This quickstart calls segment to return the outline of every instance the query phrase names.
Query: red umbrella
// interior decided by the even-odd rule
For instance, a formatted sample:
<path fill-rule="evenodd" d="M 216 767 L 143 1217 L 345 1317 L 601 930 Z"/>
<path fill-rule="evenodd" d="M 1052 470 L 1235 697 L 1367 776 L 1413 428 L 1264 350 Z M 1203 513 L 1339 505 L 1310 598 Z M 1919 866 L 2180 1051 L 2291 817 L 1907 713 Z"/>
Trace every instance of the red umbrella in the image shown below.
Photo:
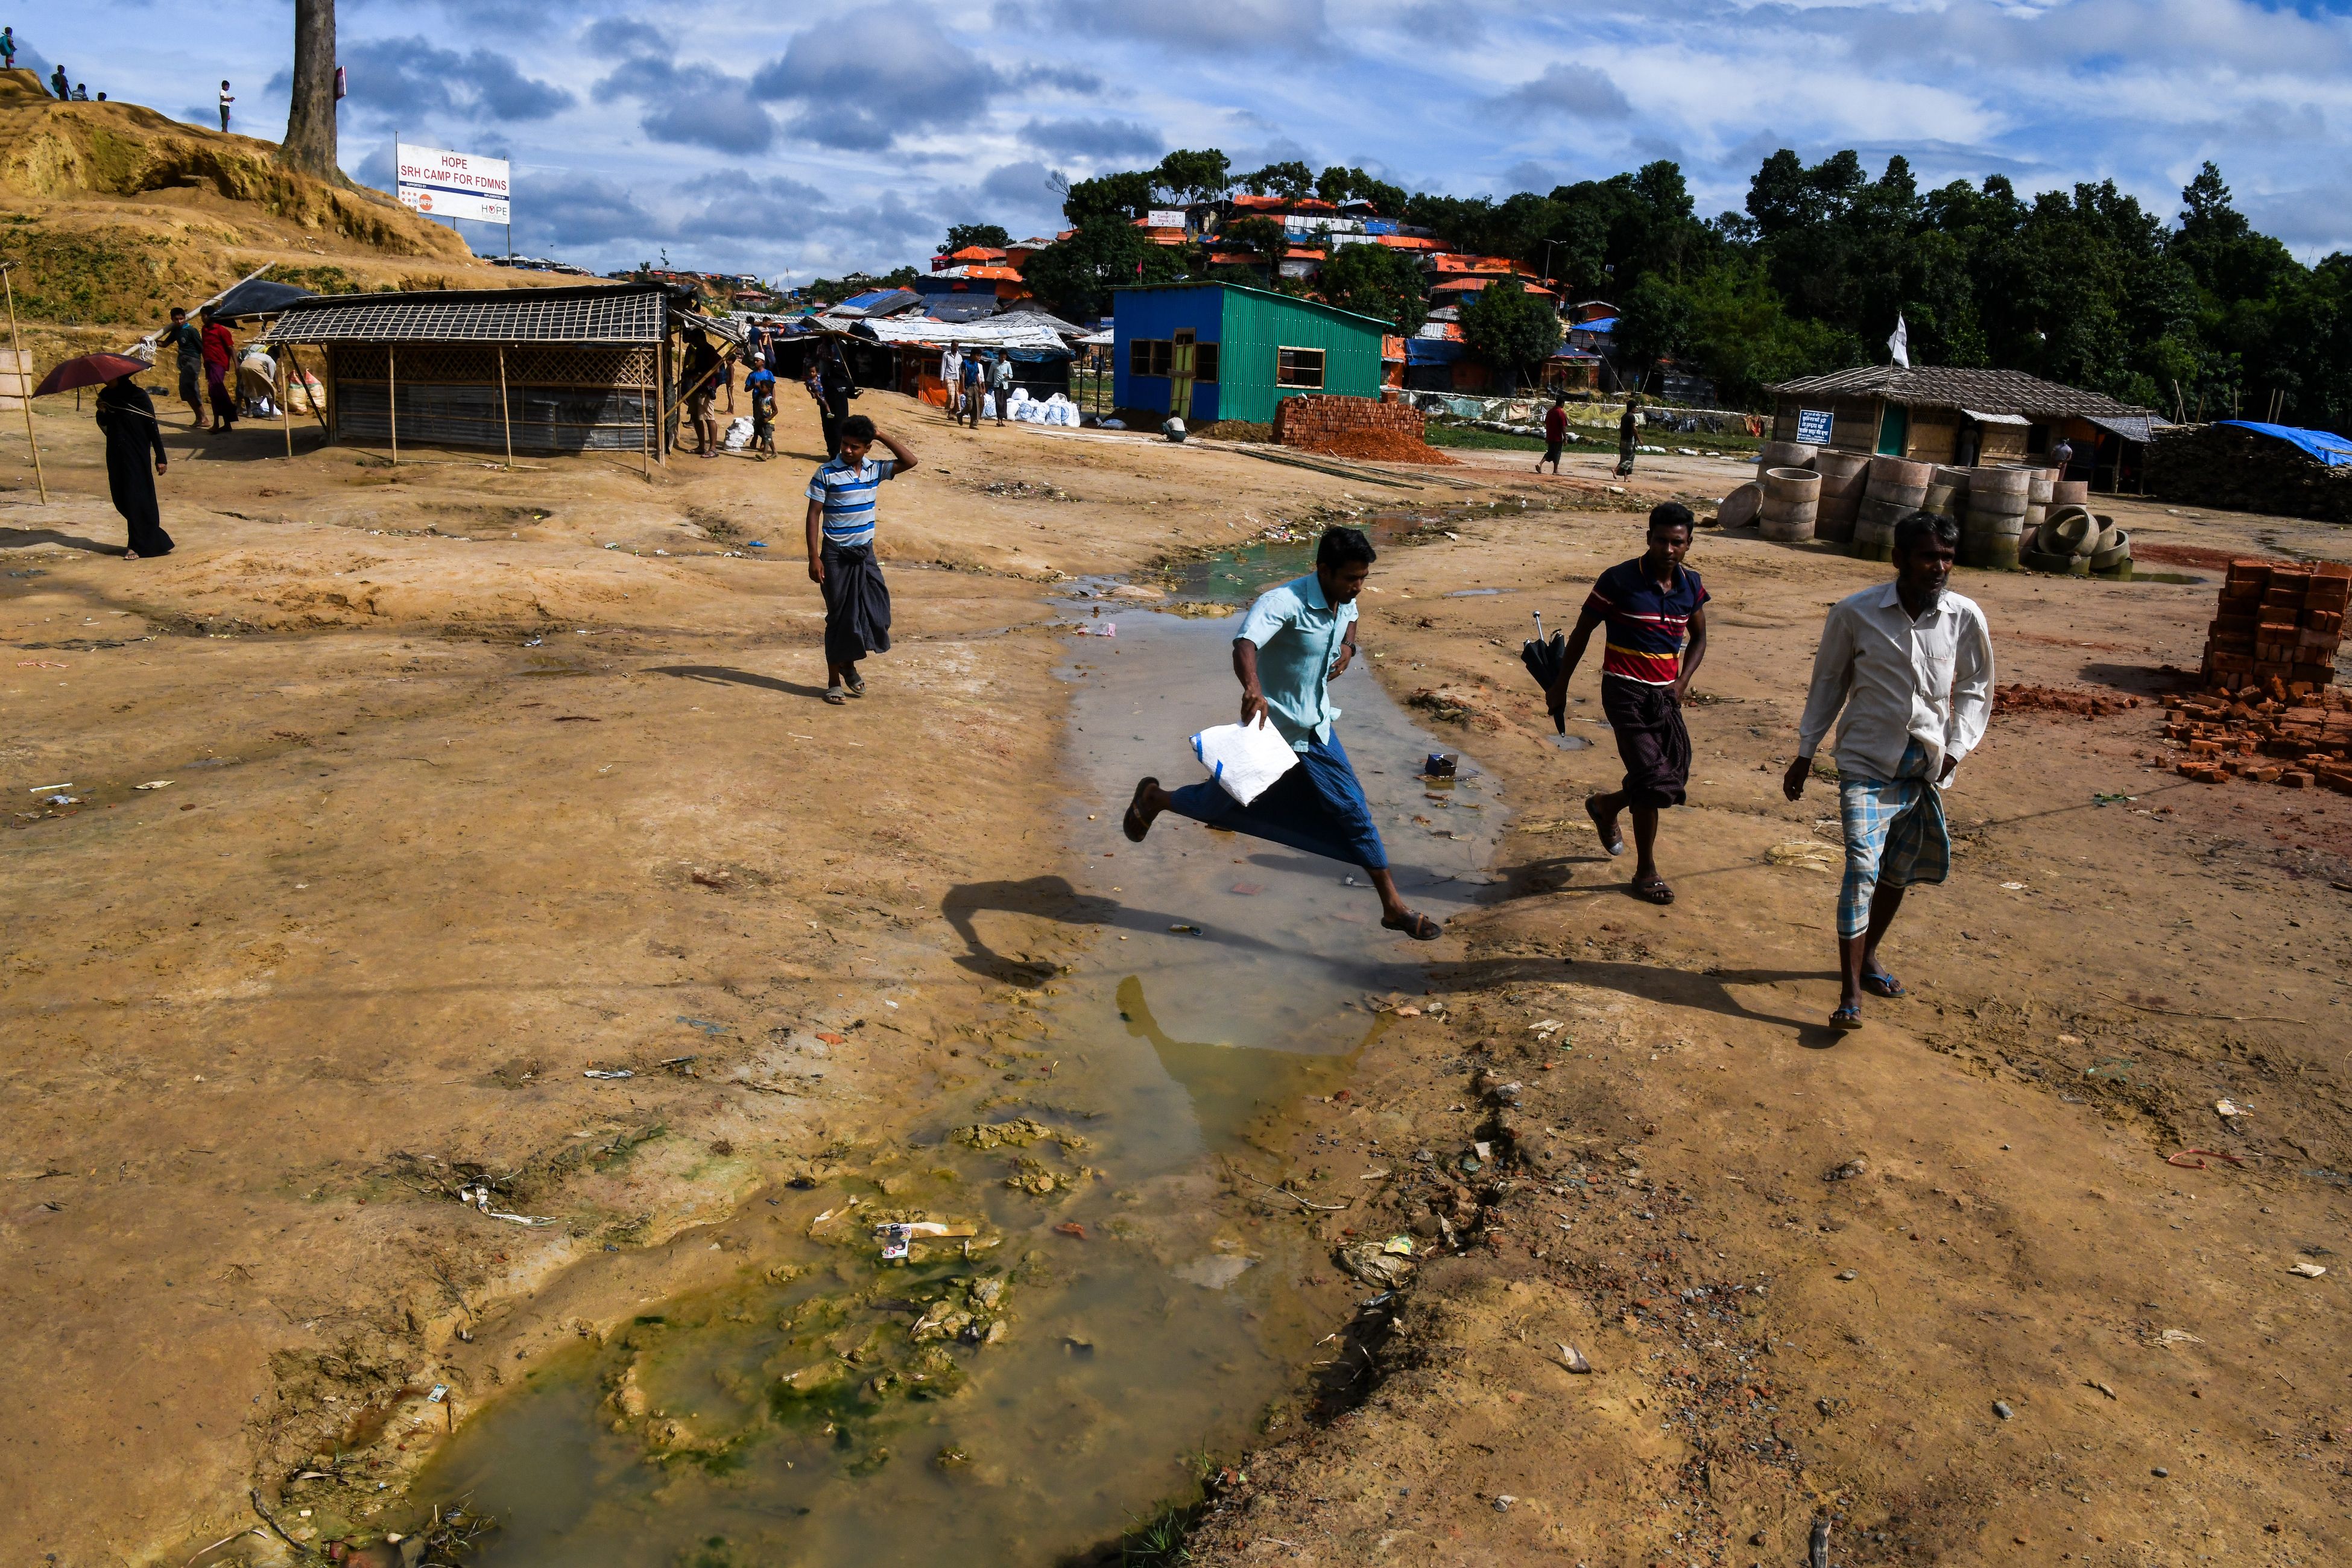
<path fill-rule="evenodd" d="M 149 363 L 130 356 L 110 353 L 96 353 L 64 362 L 57 366 L 37 387 L 34 395 L 45 395 L 85 386 L 109 383 L 126 375 L 137 374 L 152 368 Z"/>

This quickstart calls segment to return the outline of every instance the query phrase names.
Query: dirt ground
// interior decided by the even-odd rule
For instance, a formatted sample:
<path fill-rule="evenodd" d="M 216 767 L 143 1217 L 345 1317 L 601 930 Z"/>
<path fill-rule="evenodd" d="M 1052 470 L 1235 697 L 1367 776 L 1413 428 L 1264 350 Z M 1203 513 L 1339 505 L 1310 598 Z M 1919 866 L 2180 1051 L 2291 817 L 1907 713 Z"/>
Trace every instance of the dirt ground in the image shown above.
<path fill-rule="evenodd" d="M 1850 1037 L 1827 1035 L 1834 874 L 1768 856 L 1833 828 L 1829 785 L 1791 807 L 1778 794 L 1822 605 L 1884 572 L 1822 551 L 1706 535 L 1693 554 L 1715 595 L 1692 804 L 1668 823 L 1669 910 L 1628 900 L 1576 806 L 1614 774 L 1591 671 L 1573 710 L 1591 749 L 1557 750 L 1516 656 L 1531 609 L 1565 624 L 1596 569 L 1634 552 L 1651 499 L 1721 493 L 1728 462 L 1669 458 L 1612 497 L 1597 457 L 1540 481 L 1512 454 L 1472 453 L 1433 476 L 1333 475 L 1213 449 L 1019 428 L 963 433 L 908 401 L 869 393 L 859 407 L 912 441 L 923 466 L 885 491 L 883 538 L 900 635 L 859 705 L 821 703 L 820 607 L 797 543 L 814 421 L 787 398 L 780 461 L 489 463 L 475 453 L 381 453 L 167 428 L 169 559 L 124 563 L 89 423 L 53 398 L 38 416 L 56 503 L 38 508 L 16 446 L 0 483 L 10 921 L 5 951 L 7 1375 L 29 1415 L 6 1429 L 0 1538 L 12 1558 L 153 1563 L 242 1529 L 320 1453 L 367 1453 L 385 1493 L 526 1356 L 728 1267 L 724 1257 L 658 1246 L 763 1184 L 844 1160 L 942 1080 L 946 1028 L 1032 989 L 1084 939 L 993 892 L 1066 862 L 1055 816 L 1059 637 L 1042 587 L 1369 511 L 1445 512 L 1448 531 L 1383 555 L 1361 638 L 1384 682 L 1497 772 L 1519 802 L 1494 901 L 1436 944 L 1427 1008 L 1367 1051 L 1357 1083 L 1301 1116 L 1296 1185 L 1355 1205 L 1313 1221 L 1339 1242 L 1448 1221 L 1398 1313 L 1367 1311 L 1322 1379 L 1329 1421 L 1234 1458 L 1191 1544 L 1202 1561 L 1797 1563 L 1817 1513 L 1842 1563 L 2340 1559 L 2344 1121 L 2338 1089 L 2352 801 L 2151 772 L 2159 713 L 2001 720 L 1951 796 L 1962 846 L 1950 885 L 1915 895 L 1887 955 L 1914 991 Z M 2160 692 L 2163 664 L 2194 666 L 2213 586 L 1970 575 L 2008 680 Z M 2121 508 L 2139 543 L 2346 553 L 2323 527 Z M 2181 1147 L 2225 1148 L 2246 1165 L 2168 1166 Z M 494 1190 L 497 1218 L 449 1200 L 488 1171 Z M 1517 1110 L 1486 1103 L 1485 1066 L 1523 1085 Z"/>

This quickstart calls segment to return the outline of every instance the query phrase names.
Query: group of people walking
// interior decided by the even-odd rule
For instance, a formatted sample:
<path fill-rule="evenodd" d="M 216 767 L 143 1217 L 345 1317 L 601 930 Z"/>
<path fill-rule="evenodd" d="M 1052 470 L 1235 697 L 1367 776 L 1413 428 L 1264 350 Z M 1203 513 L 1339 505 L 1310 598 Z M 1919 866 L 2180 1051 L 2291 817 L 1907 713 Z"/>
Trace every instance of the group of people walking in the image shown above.
<path fill-rule="evenodd" d="M 1993 667 L 1988 621 L 1979 605 L 1948 589 L 1959 530 L 1951 519 L 1918 510 L 1895 526 L 1893 578 L 1840 599 L 1826 618 L 1783 791 L 1791 803 L 1802 798 L 1832 728 L 1847 863 L 1836 909 L 1840 1001 L 1827 1021 L 1837 1031 L 1861 1028 L 1863 996 L 1902 997 L 1907 991 L 1879 956 L 1909 886 L 1945 880 L 1951 846 L 1941 798 L 1961 761 L 1981 742 L 1990 715 Z M 1336 734 L 1328 686 L 1356 657 L 1357 605 L 1377 552 L 1360 531 L 1334 527 L 1320 539 L 1314 573 L 1266 592 L 1243 618 L 1232 648 L 1243 724 L 1270 723 L 1298 755 L 1298 763 L 1245 805 L 1213 779 L 1170 791 L 1150 776 L 1138 782 L 1122 819 L 1125 837 L 1139 843 L 1166 812 L 1362 868 L 1381 905 L 1383 927 L 1425 941 L 1443 928 L 1402 901 L 1363 792 Z M 1584 802 L 1603 851 L 1615 858 L 1626 848 L 1621 822 L 1632 819 L 1637 859 L 1628 891 L 1655 905 L 1675 901 L 1656 861 L 1661 814 L 1686 801 L 1692 749 L 1683 710 L 1707 647 L 1705 584 L 1685 562 L 1695 522 L 1687 508 L 1666 502 L 1649 514 L 1644 553 L 1603 571 L 1591 589 L 1546 698 L 1552 713 L 1564 715 L 1570 684 L 1597 632 L 1603 636 L 1600 699 L 1624 767 L 1622 785 Z"/>
<path fill-rule="evenodd" d="M 942 355 L 939 377 L 948 395 L 948 408 L 951 421 L 976 428 L 983 414 L 992 405 L 997 424 L 1004 426 L 1014 381 L 1011 357 L 1001 352 L 963 353 L 956 345 L 950 345 Z"/>

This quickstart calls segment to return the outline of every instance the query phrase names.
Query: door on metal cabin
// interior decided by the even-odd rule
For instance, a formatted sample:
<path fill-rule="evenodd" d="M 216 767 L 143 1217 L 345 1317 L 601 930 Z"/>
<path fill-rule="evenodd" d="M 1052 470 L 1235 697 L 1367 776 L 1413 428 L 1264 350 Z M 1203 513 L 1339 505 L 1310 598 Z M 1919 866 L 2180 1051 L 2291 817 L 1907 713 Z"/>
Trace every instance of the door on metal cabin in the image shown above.
<path fill-rule="evenodd" d="M 1180 329 L 1174 331 L 1171 355 L 1170 410 L 1171 416 L 1184 420 L 1189 427 L 1192 421 L 1192 407 L 1196 362 L 1196 334 L 1194 329 Z"/>

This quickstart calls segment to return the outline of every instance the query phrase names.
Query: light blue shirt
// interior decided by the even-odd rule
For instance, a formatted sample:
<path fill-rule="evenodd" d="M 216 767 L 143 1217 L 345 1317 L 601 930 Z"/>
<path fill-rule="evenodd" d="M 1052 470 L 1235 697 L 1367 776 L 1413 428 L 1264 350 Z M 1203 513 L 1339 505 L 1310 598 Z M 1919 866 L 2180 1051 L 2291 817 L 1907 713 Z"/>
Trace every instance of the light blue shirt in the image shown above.
<path fill-rule="evenodd" d="M 808 499 L 823 503 L 823 540 L 827 543 L 841 546 L 871 544 L 875 532 L 875 492 L 880 483 L 891 479 L 898 466 L 894 458 L 866 458 L 860 467 L 852 468 L 836 458 L 824 464 L 814 476 L 807 491 Z"/>
<path fill-rule="evenodd" d="M 1347 628 L 1358 619 L 1358 608 L 1352 602 L 1334 607 L 1328 603 L 1317 575 L 1310 574 L 1268 590 L 1253 604 L 1235 636 L 1257 645 L 1259 684 L 1273 722 L 1296 751 L 1306 751 L 1310 738 L 1328 742 L 1340 710 L 1330 703 L 1328 690 L 1330 668 L 1339 658 Z"/>

